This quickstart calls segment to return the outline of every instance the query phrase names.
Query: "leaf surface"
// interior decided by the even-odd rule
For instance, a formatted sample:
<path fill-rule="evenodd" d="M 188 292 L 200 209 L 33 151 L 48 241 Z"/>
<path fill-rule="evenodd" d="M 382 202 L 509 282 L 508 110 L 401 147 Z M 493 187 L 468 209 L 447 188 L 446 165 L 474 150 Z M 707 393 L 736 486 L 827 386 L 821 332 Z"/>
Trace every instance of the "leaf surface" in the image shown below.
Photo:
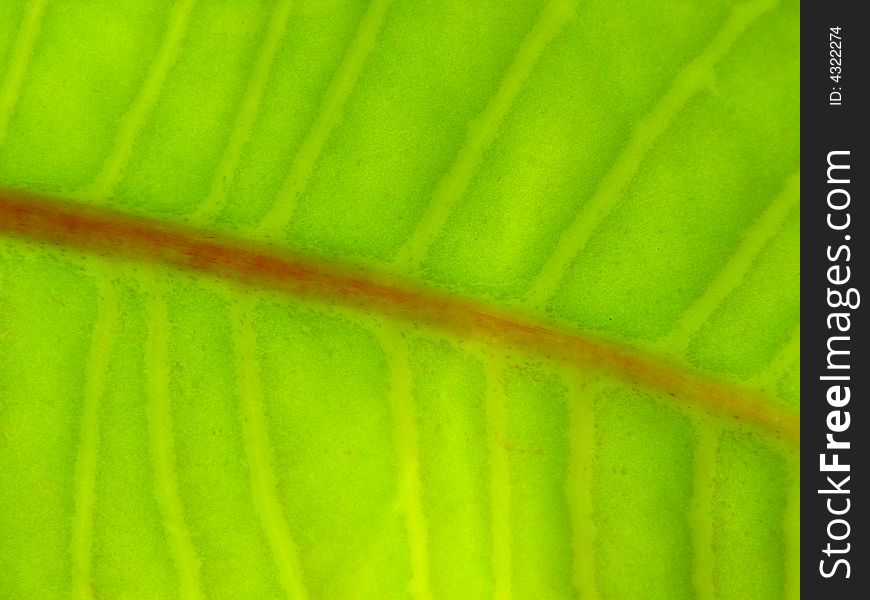
<path fill-rule="evenodd" d="M 152 261 L 129 255 L 112 237 L 83 244 L 10 233 L 0 239 L 0 596 L 11 598 L 610 598 L 789 599 L 799 597 L 799 465 L 796 441 L 729 408 L 710 409 L 699 389 L 743 390 L 760 412 L 799 422 L 799 5 L 791 0 L 623 2 L 297 1 L 5 2 L 0 7 L 0 186 L 72 200 L 83 214 L 140 216 L 149 223 L 307 257 L 314 270 L 335 264 L 364 282 L 352 292 L 304 293 L 211 271 L 172 268 L 164 252 Z M 428 318 L 368 299 L 378 281 L 444 301 Z M 574 356 L 510 332 L 532 323 L 552 339 L 589 340 L 626 351 Z M 482 326 L 476 309 L 507 315 L 504 328 Z M 675 392 L 656 372 L 695 383 Z"/>

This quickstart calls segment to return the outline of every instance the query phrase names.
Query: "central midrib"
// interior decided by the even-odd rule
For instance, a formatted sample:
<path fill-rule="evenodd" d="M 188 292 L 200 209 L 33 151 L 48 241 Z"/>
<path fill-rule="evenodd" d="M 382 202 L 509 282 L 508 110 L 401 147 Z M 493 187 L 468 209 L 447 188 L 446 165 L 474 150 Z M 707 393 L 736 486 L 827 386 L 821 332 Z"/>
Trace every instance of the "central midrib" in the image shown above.
<path fill-rule="evenodd" d="M 141 218 L 61 200 L 42 198 L 19 192 L 0 192 L 0 234 L 68 247 L 116 259 L 155 262 L 204 273 L 241 283 L 275 290 L 296 297 L 314 298 L 446 331 L 460 337 L 498 343 L 528 351 L 565 364 L 595 369 L 685 400 L 710 413 L 732 417 L 760 427 L 771 434 L 797 444 L 800 438 L 799 416 L 776 406 L 764 395 L 645 351 L 584 335 L 528 315 L 514 313 L 372 272 L 352 271 L 340 265 L 266 247 L 218 233 Z"/>

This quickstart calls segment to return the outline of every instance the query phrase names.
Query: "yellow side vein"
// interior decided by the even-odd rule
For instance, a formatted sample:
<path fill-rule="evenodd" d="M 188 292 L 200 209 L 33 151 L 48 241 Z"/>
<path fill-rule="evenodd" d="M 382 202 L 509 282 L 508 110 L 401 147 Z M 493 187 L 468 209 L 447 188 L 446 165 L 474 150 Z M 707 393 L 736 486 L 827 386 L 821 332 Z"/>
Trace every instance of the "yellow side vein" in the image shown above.
<path fill-rule="evenodd" d="M 568 471 L 566 478 L 566 490 L 571 518 L 573 559 L 572 580 L 574 587 L 585 600 L 599 600 L 600 596 L 595 574 L 594 549 L 596 530 L 593 514 L 592 487 L 592 462 L 594 451 L 594 421 L 593 400 L 595 392 L 602 387 L 595 383 L 591 389 L 586 389 L 574 376 L 567 381 L 569 387 L 570 409 L 569 415 L 570 449 Z"/>
<path fill-rule="evenodd" d="M 0 143 L 5 137 L 20 96 L 21 89 L 43 21 L 47 0 L 34 0 L 26 3 L 26 9 L 19 32 L 5 75 L 0 83 Z"/>
<path fill-rule="evenodd" d="M 134 144 L 148 115 L 155 103 L 161 89 L 171 68 L 175 63 L 180 52 L 182 41 L 187 28 L 191 13 L 196 0 L 179 0 L 172 10 L 165 36 L 141 88 L 121 123 L 115 141 L 114 148 L 104 164 L 103 170 L 91 186 L 90 194 L 98 198 L 102 198 L 109 194 L 120 178 L 123 169 L 128 161 Z"/>
<path fill-rule="evenodd" d="M 510 514 L 511 510 L 510 467 L 507 447 L 506 416 L 505 399 L 500 370 L 494 359 L 483 356 L 483 360 L 486 376 L 486 390 L 485 407 L 486 411 L 488 448 L 491 468 L 490 477 L 492 550 L 493 570 L 495 582 L 494 595 L 495 600 L 508 600 L 511 596 L 512 583 Z"/>
<path fill-rule="evenodd" d="M 695 597 L 699 600 L 712 600 L 716 597 L 714 582 L 714 566 L 715 562 L 713 526 L 710 513 L 713 502 L 714 485 L 716 468 L 716 457 L 719 435 L 719 426 L 712 424 L 705 424 L 698 428 L 699 439 L 694 459 L 694 473 L 693 478 L 694 492 L 689 519 L 692 537 L 693 557 L 692 575 Z"/>
<path fill-rule="evenodd" d="M 244 444 L 251 477 L 251 491 L 255 509 L 259 517 L 261 526 L 271 549 L 281 584 L 289 599 L 306 599 L 310 596 L 304 584 L 303 571 L 299 561 L 299 552 L 290 532 L 278 495 L 278 488 L 273 470 L 273 460 L 263 408 L 256 354 L 256 342 L 249 315 L 252 308 L 250 299 L 244 298 L 233 302 L 233 325 L 236 342 L 236 376 L 240 401 Z"/>
<path fill-rule="evenodd" d="M 274 10 L 266 35 L 257 58 L 240 105 L 237 117 L 211 186 L 210 193 L 196 213 L 195 219 L 202 221 L 210 221 L 222 210 L 226 202 L 228 191 L 240 161 L 243 148 L 248 139 L 259 110 L 265 88 L 281 41 L 285 31 L 293 3 L 293 0 L 283 0 Z"/>
<path fill-rule="evenodd" d="M 100 296 L 98 313 L 86 368 L 86 383 L 79 446 L 77 454 L 74 481 L 74 506 L 70 552 L 72 567 L 72 596 L 78 600 L 92 600 L 94 596 L 91 581 L 93 521 L 97 464 L 99 452 L 99 415 L 101 402 L 105 389 L 105 380 L 118 318 L 118 295 L 113 283 L 100 279 L 99 288 Z"/>
<path fill-rule="evenodd" d="M 398 254 L 396 264 L 415 266 L 425 258 L 428 248 L 444 225 L 451 211 L 468 186 L 485 150 L 492 144 L 508 111 L 544 51 L 572 16 L 576 2 L 572 0 L 556 0 L 545 7 L 535 24 L 521 44 L 510 66 L 504 75 L 498 88 L 489 100 L 482 114 L 469 129 L 465 144 L 459 151 L 450 168 L 438 185 L 430 203 L 411 237 Z"/>
<path fill-rule="evenodd" d="M 325 95 L 321 110 L 312 124 L 295 156 L 289 173 L 283 183 L 273 207 L 257 227 L 257 234 L 277 236 L 288 225 L 294 212 L 298 196 L 304 191 L 316 164 L 329 137 L 342 118 L 343 108 L 356 85 L 366 59 L 373 48 L 383 20 L 392 0 L 372 0 L 348 49 Z"/>
<path fill-rule="evenodd" d="M 680 72 L 661 99 L 637 125 L 627 144 L 610 169 L 600 182 L 595 192 L 565 231 L 528 292 L 527 300 L 534 305 L 541 305 L 552 296 L 575 256 L 585 247 L 593 233 L 618 202 L 627 186 L 634 177 L 648 152 L 691 98 L 703 88 L 712 76 L 713 68 L 751 24 L 777 4 L 779 0 L 754 0 L 734 7 L 724 24 L 707 47 Z"/>
<path fill-rule="evenodd" d="M 692 337 L 710 317 L 717 308 L 733 290 L 739 286 L 770 239 L 779 231 L 793 207 L 798 204 L 800 193 L 800 175 L 798 171 L 789 177 L 784 188 L 746 232 L 739 246 L 705 291 L 682 316 L 679 322 L 672 331 L 658 342 L 662 346 L 683 352 Z"/>
<path fill-rule="evenodd" d="M 386 329 L 373 328 L 390 363 L 392 371 L 390 392 L 393 421 L 393 438 L 399 464 L 399 500 L 404 514 L 409 543 L 411 566 L 411 577 L 410 590 L 412 598 L 426 600 L 432 597 L 429 581 L 428 527 L 422 500 L 422 487 L 420 472 L 418 430 L 414 404 L 413 381 L 406 343 L 395 329 L 390 326 Z"/>
<path fill-rule="evenodd" d="M 185 523 L 175 470 L 175 460 L 169 384 L 170 380 L 168 349 L 169 345 L 168 310 L 164 289 L 155 274 L 143 280 L 143 287 L 149 290 L 149 329 L 146 350 L 146 363 L 149 406 L 148 413 L 150 444 L 154 463 L 155 493 L 164 525 L 171 554 L 178 570 L 181 597 L 185 600 L 201 600 L 203 596 L 200 580 L 200 561 Z"/>

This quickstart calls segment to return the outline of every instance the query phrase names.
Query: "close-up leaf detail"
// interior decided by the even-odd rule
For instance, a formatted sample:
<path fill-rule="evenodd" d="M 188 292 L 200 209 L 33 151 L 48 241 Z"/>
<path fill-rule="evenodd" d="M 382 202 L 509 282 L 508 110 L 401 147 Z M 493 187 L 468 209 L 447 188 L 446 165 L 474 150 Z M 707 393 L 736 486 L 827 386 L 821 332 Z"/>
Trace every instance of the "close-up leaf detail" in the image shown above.
<path fill-rule="evenodd" d="M 796 600 L 800 594 L 799 3 L 792 0 L 531 1 L 459 0 L 15 0 L 0 2 L 0 599 L 367 599 Z"/>

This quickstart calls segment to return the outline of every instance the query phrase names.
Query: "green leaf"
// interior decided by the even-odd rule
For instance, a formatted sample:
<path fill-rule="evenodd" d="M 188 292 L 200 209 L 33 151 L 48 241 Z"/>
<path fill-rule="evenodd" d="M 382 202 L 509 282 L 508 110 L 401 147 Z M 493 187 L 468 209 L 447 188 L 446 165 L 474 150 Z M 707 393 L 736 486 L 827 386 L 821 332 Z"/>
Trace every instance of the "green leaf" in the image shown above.
<path fill-rule="evenodd" d="M 44 236 L 39 220 L 20 224 L 11 194 L 0 193 L 0 592 L 3 598 L 391 598 L 774 599 L 799 597 L 799 458 L 792 428 L 799 415 L 799 4 L 793 0 L 613 2 L 228 0 L 16 1 L 0 3 L 0 185 L 75 201 L 47 209 L 117 222 L 115 211 L 144 218 L 146 232 L 173 227 L 226 248 L 303 256 L 315 279 L 344 273 L 333 288 L 239 277 L 229 269 L 183 258 L 194 270 L 171 267 L 173 248 L 163 245 L 147 261 L 120 237 L 80 231 Z"/>

